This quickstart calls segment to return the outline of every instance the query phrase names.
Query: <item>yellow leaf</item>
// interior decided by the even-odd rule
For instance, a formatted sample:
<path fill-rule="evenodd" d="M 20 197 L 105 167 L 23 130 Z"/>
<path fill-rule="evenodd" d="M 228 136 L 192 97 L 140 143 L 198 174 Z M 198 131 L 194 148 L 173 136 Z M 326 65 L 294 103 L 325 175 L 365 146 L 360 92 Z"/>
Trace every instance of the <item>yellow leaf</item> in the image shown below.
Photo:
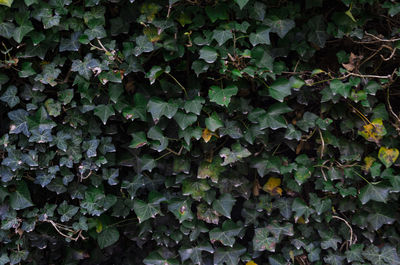
<path fill-rule="evenodd" d="M 302 224 L 305 224 L 306 223 L 304 218 L 301 216 L 296 219 L 295 217 L 296 221 L 295 219 L 296 223 Z"/>
<path fill-rule="evenodd" d="M 255 263 L 255 262 L 251 260 L 252 261 L 249 261 L 245 264 L 248 265 L 257 265 L 257 263 Z"/>
<path fill-rule="evenodd" d="M 99 221 L 97 221 L 96 228 L 96 232 L 98 233 L 102 232 L 103 227 L 101 222 Z"/>
<path fill-rule="evenodd" d="M 390 148 L 382 147 L 379 149 L 378 156 L 379 160 L 388 168 L 389 167 L 396 161 L 399 155 L 399 150 L 396 148 Z"/>
<path fill-rule="evenodd" d="M 13 2 L 13 0 L 0 0 L 0 5 L 4 5 L 8 7 L 12 7 L 11 6 Z"/>
<path fill-rule="evenodd" d="M 206 143 L 209 142 L 213 135 L 213 133 L 212 132 L 207 129 L 209 128 L 205 128 L 202 133 L 202 137 L 203 139 Z"/>
<path fill-rule="evenodd" d="M 364 169 L 367 173 L 369 171 L 374 161 L 375 163 L 376 159 L 370 156 L 368 156 L 364 158 L 365 166 L 364 164 Z"/>
<path fill-rule="evenodd" d="M 382 119 L 374 119 L 372 122 L 363 126 L 363 130 L 358 133 L 366 139 L 366 140 L 377 143 L 381 140 L 384 135 L 386 135 L 386 130 L 383 124 Z"/>
<path fill-rule="evenodd" d="M 271 194 L 272 195 L 282 195 L 282 189 L 279 187 L 281 183 L 281 179 L 280 178 L 270 177 L 267 182 L 263 187 L 263 190 Z"/>

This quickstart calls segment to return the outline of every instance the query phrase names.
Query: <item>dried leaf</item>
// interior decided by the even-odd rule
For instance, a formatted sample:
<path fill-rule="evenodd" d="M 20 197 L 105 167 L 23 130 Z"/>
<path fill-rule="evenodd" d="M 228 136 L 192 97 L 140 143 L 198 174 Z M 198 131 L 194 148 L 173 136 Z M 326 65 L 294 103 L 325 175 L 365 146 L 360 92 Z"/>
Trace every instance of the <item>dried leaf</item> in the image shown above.
<path fill-rule="evenodd" d="M 282 195 L 282 189 L 279 187 L 281 183 L 281 179 L 280 178 L 270 177 L 267 182 L 263 187 L 263 190 L 269 193 L 274 196 L 275 195 Z"/>

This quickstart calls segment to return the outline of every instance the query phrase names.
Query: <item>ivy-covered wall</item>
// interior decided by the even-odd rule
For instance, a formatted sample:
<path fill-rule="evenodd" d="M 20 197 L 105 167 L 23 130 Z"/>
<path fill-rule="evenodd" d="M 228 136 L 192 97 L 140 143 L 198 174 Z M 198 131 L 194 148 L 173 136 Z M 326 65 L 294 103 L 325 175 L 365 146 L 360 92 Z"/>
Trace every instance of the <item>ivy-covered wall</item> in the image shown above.
<path fill-rule="evenodd" d="M 186 264 L 248 264 L 333 264 L 400 264 L 400 202 L 399 147 L 400 119 L 399 88 L 400 4 L 395 1 L 358 0 L 168 0 L 47 0 L 0 0 L 0 203 L 0 264 L 144 264 L 149 265 Z"/>

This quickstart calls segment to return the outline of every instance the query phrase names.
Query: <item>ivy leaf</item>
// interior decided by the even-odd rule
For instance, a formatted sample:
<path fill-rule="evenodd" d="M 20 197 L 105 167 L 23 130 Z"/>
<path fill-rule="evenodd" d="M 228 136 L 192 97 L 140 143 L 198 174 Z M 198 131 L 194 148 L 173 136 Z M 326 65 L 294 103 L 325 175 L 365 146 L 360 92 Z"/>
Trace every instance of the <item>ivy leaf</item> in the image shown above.
<path fill-rule="evenodd" d="M 11 208 L 15 210 L 19 210 L 34 206 L 31 200 L 31 198 L 29 190 L 27 185 L 24 180 L 19 180 L 15 191 L 11 193 L 10 198 L 10 204 Z"/>
<path fill-rule="evenodd" d="M 197 116 L 196 115 L 191 113 L 187 114 L 181 111 L 179 111 L 175 114 L 174 118 L 175 120 L 178 124 L 181 129 L 184 130 L 189 126 L 196 122 L 197 118 Z"/>
<path fill-rule="evenodd" d="M 77 72 L 83 77 L 88 81 L 91 77 L 95 69 L 100 67 L 100 65 L 99 60 L 91 58 L 94 56 L 90 53 L 86 55 L 83 61 L 79 60 L 73 60 L 72 62 L 71 71 Z"/>
<path fill-rule="evenodd" d="M 217 29 L 213 31 L 213 39 L 215 39 L 218 43 L 219 46 L 221 46 L 228 40 L 233 38 L 232 31 L 228 29 L 227 30 L 223 30 Z"/>
<path fill-rule="evenodd" d="M 363 244 L 352 244 L 354 245 L 350 246 L 350 249 L 345 252 L 346 256 L 348 262 L 364 262 L 364 260 L 362 256 L 362 254 L 364 246 Z"/>
<path fill-rule="evenodd" d="M 243 9 L 244 5 L 245 7 L 246 5 L 247 4 L 249 0 L 235 0 L 235 3 L 239 5 L 240 9 Z"/>
<path fill-rule="evenodd" d="M 333 94 L 334 95 L 338 94 L 346 98 L 350 96 L 351 89 L 351 85 L 347 83 L 343 83 L 343 82 L 337 79 L 335 79 L 330 82 L 330 88 Z"/>
<path fill-rule="evenodd" d="M 205 99 L 201 97 L 198 96 L 191 100 L 186 100 L 184 104 L 184 108 L 187 113 L 193 113 L 197 115 L 200 115 L 204 102 L 205 104 Z"/>
<path fill-rule="evenodd" d="M 14 39 L 17 43 L 21 43 L 21 42 L 24 37 L 25 36 L 34 29 L 34 28 L 29 18 L 30 17 L 29 12 L 24 12 L 26 13 L 19 13 L 15 14 L 15 19 L 19 26 L 20 27 L 16 27 L 13 33 L 13 37 Z M 8 0 L 4 0 L 6 1 Z"/>
<path fill-rule="evenodd" d="M 271 32 L 277 33 L 280 38 L 284 38 L 287 33 L 292 29 L 295 27 L 295 23 L 293 20 L 289 19 L 278 19 L 280 18 L 274 16 L 268 19 L 266 19 L 265 23 L 271 28 Z"/>
<path fill-rule="evenodd" d="M 97 238 L 97 241 L 99 245 L 100 249 L 102 249 L 112 245 L 118 241 L 120 235 L 118 231 L 115 227 L 112 227 L 108 226 L 107 228 L 101 231 Z"/>
<path fill-rule="evenodd" d="M 222 160 L 220 157 L 215 157 L 212 162 L 204 161 L 201 162 L 198 168 L 197 178 L 201 179 L 210 178 L 214 183 L 218 183 L 219 177 L 224 170 L 225 172 L 225 167 L 221 166 Z"/>
<path fill-rule="evenodd" d="M 293 236 L 294 235 L 293 224 L 287 222 L 287 223 L 280 225 L 277 221 L 273 221 L 272 223 L 267 226 L 267 228 L 269 231 L 269 232 L 273 234 L 276 239 L 280 241 L 282 235 L 291 236 Z"/>
<path fill-rule="evenodd" d="M 236 143 L 232 145 L 232 149 L 230 150 L 229 148 L 225 147 L 219 152 L 220 157 L 224 159 L 224 162 L 220 165 L 225 166 L 234 163 L 238 161 L 251 155 L 251 153 L 245 148 L 240 145 L 240 143 Z"/>
<path fill-rule="evenodd" d="M 228 107 L 229 104 L 231 100 L 231 97 L 237 94 L 238 90 L 237 86 L 232 85 L 225 88 L 224 89 L 217 86 L 211 86 L 211 88 L 209 91 L 209 97 L 211 102 L 215 102 L 219 105 Z"/>
<path fill-rule="evenodd" d="M 8 7 L 12 7 L 11 6 L 13 2 L 13 0 L 1 0 L 0 3 L 0 5 L 4 5 Z"/>
<path fill-rule="evenodd" d="M 153 120 L 157 123 L 162 116 L 164 116 L 170 119 L 176 114 L 178 109 L 178 105 L 174 102 L 170 100 L 169 102 L 166 102 L 158 98 L 151 98 L 147 106 L 148 111 L 150 112 L 153 118 Z"/>
<path fill-rule="evenodd" d="M 61 222 L 66 222 L 68 221 L 78 212 L 79 208 L 78 206 L 70 205 L 69 206 L 65 200 L 58 206 L 57 212 L 61 215 Z"/>
<path fill-rule="evenodd" d="M 139 222 L 140 223 L 141 223 L 148 219 L 153 218 L 158 214 L 161 213 L 160 208 L 160 202 L 166 199 L 162 196 L 162 195 L 155 192 L 150 192 L 148 196 L 148 203 L 139 199 L 134 199 L 133 209 L 138 218 Z"/>
<path fill-rule="evenodd" d="M 143 263 L 146 265 L 179 265 L 179 261 L 175 259 L 170 259 L 162 257 L 158 252 L 152 251 L 143 261 Z"/>
<path fill-rule="evenodd" d="M 215 252 L 214 251 L 213 247 L 207 242 L 202 242 L 204 243 L 201 243 L 195 247 L 182 247 L 179 249 L 179 253 L 183 262 L 189 259 L 195 264 L 199 265 L 203 264 L 202 253 L 204 251 L 211 253 Z"/>
<path fill-rule="evenodd" d="M 218 198 L 220 199 L 215 200 L 212 205 L 212 208 L 215 210 L 219 213 L 230 219 L 231 217 L 231 213 L 233 206 L 234 205 L 236 201 L 231 194 L 225 193 Z"/>
<path fill-rule="evenodd" d="M 233 246 L 235 247 L 223 247 L 217 248 L 217 249 L 214 255 L 214 264 L 239 264 L 239 257 L 245 253 L 246 252 L 246 248 L 241 246 L 237 244 Z"/>
<path fill-rule="evenodd" d="M 214 132 L 219 128 L 223 127 L 224 125 L 221 120 L 217 113 L 215 112 L 213 112 L 210 117 L 206 118 L 205 121 L 206 126 L 210 131 Z"/>
<path fill-rule="evenodd" d="M 274 237 L 269 237 L 269 231 L 267 227 L 263 228 L 257 228 L 255 229 L 255 233 L 253 239 L 253 247 L 255 251 L 263 251 L 267 250 L 271 252 L 275 252 L 275 248 L 277 243 L 278 243 L 277 239 Z"/>
<path fill-rule="evenodd" d="M 395 264 L 400 264 L 400 260 L 395 248 L 389 245 L 386 245 L 381 249 L 374 245 L 369 245 L 362 254 L 365 259 L 369 260 L 372 264 L 376 265 Z"/>
<path fill-rule="evenodd" d="M 20 100 L 18 96 L 17 95 L 18 89 L 13 84 L 11 87 L 10 85 L 0 98 L 0 100 L 8 104 L 9 107 L 12 108 L 19 104 Z"/>
<path fill-rule="evenodd" d="M 368 223 L 372 226 L 372 228 L 376 231 L 381 228 L 384 224 L 392 224 L 396 220 L 393 212 L 391 207 L 382 203 L 373 203 L 371 209 L 371 213 L 368 214 L 367 219 Z"/>
<path fill-rule="evenodd" d="M 270 45 L 270 39 L 269 34 L 271 30 L 268 28 L 260 28 L 255 32 L 257 33 L 251 33 L 249 37 L 249 39 L 250 43 L 254 46 L 256 46 L 259 44 L 263 44 Z"/>
<path fill-rule="evenodd" d="M 209 237 L 212 244 L 216 241 L 217 241 L 221 242 L 224 246 L 228 246 L 233 247 L 233 246 L 235 242 L 235 237 L 239 234 L 242 229 L 241 226 L 237 225 L 237 224 L 230 220 L 226 220 L 222 225 L 222 229 L 220 228 L 216 228 L 212 229 L 209 233 Z"/>
<path fill-rule="evenodd" d="M 94 110 L 94 115 L 95 115 L 100 118 L 104 125 L 106 125 L 106 123 L 110 116 L 114 115 L 115 113 L 113 108 L 112 105 L 106 105 L 102 104 L 97 106 L 96 106 Z"/>
<path fill-rule="evenodd" d="M 291 85 L 289 80 L 282 78 L 278 78 L 269 88 L 269 95 L 273 98 L 281 102 L 283 102 L 284 98 L 289 95 L 291 94 Z"/>
<path fill-rule="evenodd" d="M 369 183 L 360 190 L 359 198 L 362 203 L 362 204 L 366 204 L 370 200 L 387 203 L 386 202 L 389 194 L 390 188 L 380 184 L 375 184 Z"/>
<path fill-rule="evenodd" d="M 399 155 L 399 150 L 396 148 L 387 148 L 383 146 L 379 149 L 378 156 L 379 160 L 388 168 L 396 161 Z"/>
<path fill-rule="evenodd" d="M 134 48 L 134 52 L 133 52 L 136 57 L 142 54 L 143 53 L 150 52 L 154 50 L 154 46 L 152 42 L 150 42 L 146 36 L 142 35 L 137 37 L 136 36 L 135 42 L 136 40 L 136 47 Z"/>
<path fill-rule="evenodd" d="M 204 46 L 200 51 L 200 56 L 199 58 L 204 60 L 205 61 L 210 64 L 215 62 L 218 56 L 217 50 L 209 46 Z"/>
<path fill-rule="evenodd" d="M 263 187 L 263 190 L 271 194 L 272 195 L 282 195 L 282 188 L 279 187 L 281 183 L 281 179 L 280 178 L 270 177 L 266 183 Z"/>
<path fill-rule="evenodd" d="M 180 223 L 187 220 L 192 220 L 194 216 L 191 210 L 192 201 L 189 199 L 181 199 L 175 198 L 168 202 L 168 210 L 173 213 Z"/>

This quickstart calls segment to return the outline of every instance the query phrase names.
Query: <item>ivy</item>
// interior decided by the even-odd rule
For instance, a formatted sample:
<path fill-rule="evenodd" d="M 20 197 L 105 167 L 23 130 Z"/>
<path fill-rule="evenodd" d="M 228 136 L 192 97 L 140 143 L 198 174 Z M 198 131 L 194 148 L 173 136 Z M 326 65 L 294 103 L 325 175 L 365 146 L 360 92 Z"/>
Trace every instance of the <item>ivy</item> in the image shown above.
<path fill-rule="evenodd" d="M 94 0 L 83 1 L 1 0 L 0 5 L 1 56 L 0 61 L 0 264 L 79 264 L 289 264 L 400 264 L 399 196 L 400 188 L 399 165 L 398 42 L 400 5 L 394 1 L 358 0 L 333 3 L 321 0 L 293 1 L 262 1 L 258 0 L 206 1 L 173 0 L 165 1 L 122 0 L 116 1 Z"/>

